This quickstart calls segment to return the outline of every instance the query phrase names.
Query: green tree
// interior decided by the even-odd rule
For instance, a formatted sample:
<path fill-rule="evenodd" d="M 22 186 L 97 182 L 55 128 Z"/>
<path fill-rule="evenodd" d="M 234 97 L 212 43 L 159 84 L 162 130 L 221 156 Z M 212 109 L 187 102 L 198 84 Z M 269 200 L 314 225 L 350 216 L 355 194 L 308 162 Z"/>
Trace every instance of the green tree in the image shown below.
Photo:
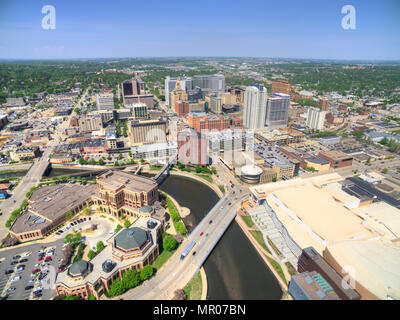
<path fill-rule="evenodd" d="M 104 247 L 105 247 L 103 242 L 102 241 L 98 241 L 96 245 L 96 253 L 98 253 L 104 249 Z"/>
<path fill-rule="evenodd" d="M 96 300 L 96 298 L 92 293 L 88 298 L 88 300 Z"/>
<path fill-rule="evenodd" d="M 84 158 L 80 158 L 79 160 L 79 164 L 82 165 L 88 164 L 87 163 L 87 162 Z"/>
<path fill-rule="evenodd" d="M 182 235 L 185 236 L 186 234 L 186 230 L 187 232 L 185 225 L 180 221 L 179 221 L 175 223 L 175 227 L 177 232 Z"/>
<path fill-rule="evenodd" d="M 102 166 L 103 164 L 104 166 L 104 160 L 101 158 L 98 162 L 98 164 Z"/>
<path fill-rule="evenodd" d="M 140 278 L 143 282 L 144 281 L 153 275 L 154 270 L 152 266 L 151 265 L 147 265 L 143 267 L 143 268 L 140 272 Z"/>
<path fill-rule="evenodd" d="M 132 224 L 128 221 L 130 220 L 125 220 L 124 225 L 125 228 L 130 228 L 128 227 Z"/>
<path fill-rule="evenodd" d="M 169 235 L 167 235 L 163 240 L 163 248 L 169 251 L 173 251 L 176 247 L 177 246 L 177 242 L 176 239 Z"/>
<path fill-rule="evenodd" d="M 89 260 L 93 259 L 96 255 L 96 254 L 93 250 L 89 250 L 88 254 L 87 255 Z"/>
<path fill-rule="evenodd" d="M 382 169 L 382 173 L 387 174 L 388 173 L 388 169 L 387 168 L 383 168 L 385 169 Z"/>
<path fill-rule="evenodd" d="M 63 300 L 78 300 L 78 297 L 74 295 L 68 295 L 64 297 Z"/>
<path fill-rule="evenodd" d="M 122 227 L 119 223 L 115 229 L 115 231 L 116 233 L 122 229 Z"/>

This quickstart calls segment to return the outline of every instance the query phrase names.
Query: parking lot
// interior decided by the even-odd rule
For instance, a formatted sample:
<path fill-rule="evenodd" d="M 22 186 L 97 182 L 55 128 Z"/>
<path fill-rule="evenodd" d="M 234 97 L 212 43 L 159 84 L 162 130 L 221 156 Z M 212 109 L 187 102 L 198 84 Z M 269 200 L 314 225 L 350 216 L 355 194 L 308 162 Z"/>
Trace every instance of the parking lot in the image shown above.
<path fill-rule="evenodd" d="M 50 283 L 50 278 L 54 278 L 54 275 L 51 275 L 51 270 L 57 272 L 59 264 L 59 260 L 62 256 L 63 242 L 63 238 L 54 242 L 42 244 L 39 243 L 0 252 L 0 295 L 8 300 L 23 300 L 35 298 L 33 292 L 39 289 L 37 287 L 42 287 L 41 291 L 42 295 L 35 299 L 41 299 L 46 300 L 55 296 L 55 292 L 53 288 L 48 288 L 45 282 Z M 43 260 L 38 262 L 39 252 L 43 244 L 45 256 L 47 256 L 49 251 L 54 247 L 54 252 L 51 256 L 51 261 L 46 262 Z M 36 276 L 31 272 L 35 269 L 40 269 Z M 40 284 L 38 277 L 41 273 L 43 278 Z M 25 289 L 29 286 L 33 286 L 33 288 Z M 8 274 L 5 272 L 11 272 Z"/>

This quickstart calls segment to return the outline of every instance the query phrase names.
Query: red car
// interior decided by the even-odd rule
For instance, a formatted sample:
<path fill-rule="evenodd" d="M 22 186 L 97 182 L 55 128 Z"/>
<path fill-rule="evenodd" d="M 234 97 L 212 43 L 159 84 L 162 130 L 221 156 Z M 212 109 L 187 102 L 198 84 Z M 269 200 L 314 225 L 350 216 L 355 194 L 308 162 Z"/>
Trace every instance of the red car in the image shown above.
<path fill-rule="evenodd" d="M 49 256 L 48 255 L 45 259 L 45 262 L 50 261 L 51 261 L 51 257 Z"/>
<path fill-rule="evenodd" d="M 66 267 L 59 267 L 58 270 L 58 272 L 62 272 L 66 270 Z"/>
<path fill-rule="evenodd" d="M 201 232 L 200 235 L 201 236 L 205 233 L 203 232 Z"/>
<path fill-rule="evenodd" d="M 43 259 L 44 258 L 40 257 L 39 256 L 38 261 L 42 261 Z"/>
<path fill-rule="evenodd" d="M 231 179 L 230 181 L 229 181 L 231 185 L 232 183 Z"/>
<path fill-rule="evenodd" d="M 40 269 L 37 268 L 37 269 L 32 270 L 32 273 L 35 274 L 35 273 L 40 272 Z"/>

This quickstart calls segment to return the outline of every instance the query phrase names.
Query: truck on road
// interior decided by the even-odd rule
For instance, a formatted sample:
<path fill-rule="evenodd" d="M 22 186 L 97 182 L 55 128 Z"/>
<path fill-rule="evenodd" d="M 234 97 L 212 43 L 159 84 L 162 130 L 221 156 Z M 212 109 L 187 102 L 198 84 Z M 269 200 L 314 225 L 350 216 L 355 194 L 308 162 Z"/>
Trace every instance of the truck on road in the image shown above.
<path fill-rule="evenodd" d="M 181 255 L 180 260 L 182 260 L 187 256 L 194 246 L 195 245 L 195 241 L 191 241 L 188 245 L 184 250 Z"/>

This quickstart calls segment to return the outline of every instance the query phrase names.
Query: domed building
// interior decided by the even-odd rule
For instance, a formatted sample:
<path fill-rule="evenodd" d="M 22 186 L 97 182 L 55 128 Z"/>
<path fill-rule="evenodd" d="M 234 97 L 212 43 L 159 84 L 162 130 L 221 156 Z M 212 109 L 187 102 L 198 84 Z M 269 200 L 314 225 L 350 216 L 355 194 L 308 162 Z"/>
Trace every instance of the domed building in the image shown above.
<path fill-rule="evenodd" d="M 71 278 L 76 281 L 82 281 L 85 276 L 91 272 L 91 264 L 86 261 L 82 260 L 72 264 L 69 268 L 67 272 L 67 275 Z"/>
<path fill-rule="evenodd" d="M 116 260 L 121 261 L 138 257 L 143 256 L 148 249 L 152 244 L 148 235 L 147 231 L 141 228 L 134 227 L 132 228 L 124 229 L 116 235 L 114 239 L 113 248 L 113 256 Z"/>
<path fill-rule="evenodd" d="M 260 167 L 253 165 L 246 165 L 241 168 L 241 174 L 240 179 L 244 182 L 248 184 L 257 184 L 260 182 L 260 178 L 263 171 Z"/>

